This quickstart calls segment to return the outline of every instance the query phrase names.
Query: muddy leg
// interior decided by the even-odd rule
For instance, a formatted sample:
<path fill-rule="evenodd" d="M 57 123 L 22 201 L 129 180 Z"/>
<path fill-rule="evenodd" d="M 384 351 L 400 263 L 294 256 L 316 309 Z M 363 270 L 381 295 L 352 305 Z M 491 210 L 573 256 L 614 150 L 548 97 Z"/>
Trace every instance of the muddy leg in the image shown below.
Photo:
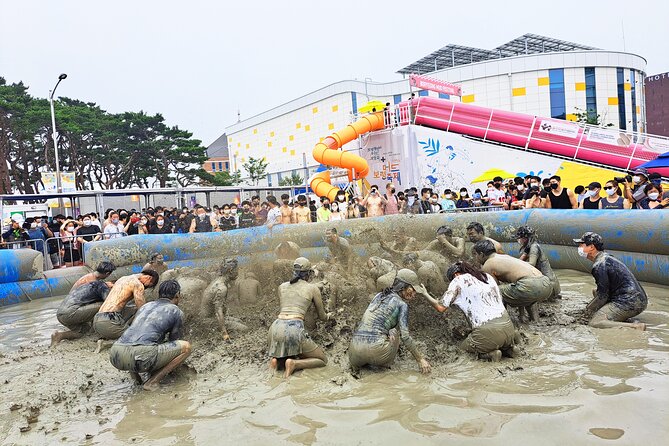
<path fill-rule="evenodd" d="M 519 324 L 520 323 L 527 323 L 527 321 L 525 318 L 525 307 L 519 306 L 518 308 L 517 306 Z"/>
<path fill-rule="evenodd" d="M 113 340 L 109 340 L 99 339 L 97 342 L 97 346 L 95 352 L 93 352 L 97 354 L 106 349 L 111 348 L 114 342 Z"/>
<path fill-rule="evenodd" d="M 539 318 L 538 307 L 537 303 L 534 303 L 529 306 L 525 307 L 531 321 L 535 322 L 539 321 Z"/>
<path fill-rule="evenodd" d="M 134 382 L 138 385 L 142 385 L 143 383 L 143 381 L 139 373 L 135 372 L 130 372 L 130 374 Z"/>
<path fill-rule="evenodd" d="M 301 355 L 300 354 L 300 359 L 287 359 L 285 365 L 285 377 L 287 378 L 292 375 L 295 371 L 304 369 L 324 367 L 327 363 L 327 358 L 322 349 L 320 347 L 312 351 Z"/>
<path fill-rule="evenodd" d="M 589 323 L 591 327 L 604 329 L 609 328 L 630 328 L 642 331 L 646 330 L 646 324 L 639 322 L 621 322 L 608 320 L 608 318 L 600 312 L 597 312 Z"/>
<path fill-rule="evenodd" d="M 72 331 L 66 331 L 62 332 L 56 331 L 51 336 L 51 342 L 50 347 L 54 346 L 63 340 L 71 340 L 78 339 L 83 337 L 83 333 Z"/>
<path fill-rule="evenodd" d="M 150 377 L 143 385 L 144 390 L 151 391 L 158 389 L 160 381 L 169 373 L 185 361 L 192 351 L 190 343 L 186 341 L 179 341 L 182 345 L 182 353 L 171 361 L 164 367 Z"/>

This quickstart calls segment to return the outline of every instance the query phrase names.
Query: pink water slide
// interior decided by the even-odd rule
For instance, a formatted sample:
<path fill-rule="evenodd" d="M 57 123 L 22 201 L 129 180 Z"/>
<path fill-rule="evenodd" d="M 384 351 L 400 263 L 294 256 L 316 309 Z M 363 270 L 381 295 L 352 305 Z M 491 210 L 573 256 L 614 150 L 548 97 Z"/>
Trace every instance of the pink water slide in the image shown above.
<path fill-rule="evenodd" d="M 618 129 L 610 128 L 603 129 L 594 127 L 586 128 L 575 123 L 557 119 L 538 117 L 514 112 L 488 108 L 429 97 L 422 97 L 401 104 L 400 122 L 406 125 L 409 121 L 406 110 L 415 117 L 415 124 L 426 126 L 470 136 L 538 151 L 624 170 L 630 170 L 659 156 L 669 144 L 668 140 L 660 137 L 654 138 L 641 134 L 631 135 Z M 664 176 L 669 176 L 669 168 L 650 169 Z"/>

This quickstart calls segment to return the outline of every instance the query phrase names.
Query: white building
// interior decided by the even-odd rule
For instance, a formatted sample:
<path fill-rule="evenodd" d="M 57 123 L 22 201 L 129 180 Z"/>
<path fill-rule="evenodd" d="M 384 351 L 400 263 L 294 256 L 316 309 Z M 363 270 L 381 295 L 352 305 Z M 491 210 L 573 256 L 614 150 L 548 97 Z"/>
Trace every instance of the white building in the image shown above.
<path fill-rule="evenodd" d="M 643 89 L 646 61 L 643 57 L 629 53 L 602 50 L 578 44 L 531 34 L 527 34 L 492 50 L 449 45 L 398 71 L 402 75 L 416 73 L 456 83 L 462 87 L 462 97 L 449 99 L 490 107 L 548 117 L 576 120 L 578 113 L 583 113 L 605 125 L 609 123 L 629 131 L 644 132 L 646 119 Z M 408 78 L 392 82 L 382 83 L 347 80 L 335 83 L 232 125 L 226 128 L 232 169 L 237 170 L 250 157 L 268 159 L 268 184 L 276 186 L 281 177 L 295 173 L 303 177 L 312 173 L 317 165 L 310 154 L 316 142 L 350 122 L 352 113 L 371 99 L 396 104 L 409 98 L 410 92 Z M 434 92 L 417 91 L 418 95 L 441 96 Z M 346 148 L 350 150 L 358 148 L 354 141 Z"/>

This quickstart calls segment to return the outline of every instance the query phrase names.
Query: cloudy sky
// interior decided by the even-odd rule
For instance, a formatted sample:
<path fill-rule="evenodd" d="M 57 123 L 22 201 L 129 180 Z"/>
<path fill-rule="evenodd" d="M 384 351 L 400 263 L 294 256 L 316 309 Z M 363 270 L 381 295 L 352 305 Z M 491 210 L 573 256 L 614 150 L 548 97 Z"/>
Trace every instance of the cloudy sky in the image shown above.
<path fill-rule="evenodd" d="M 238 109 L 243 119 L 346 77 L 384 82 L 401 78 L 394 72 L 421 57 L 449 43 L 486 48 L 492 48 L 528 32 L 573 41 L 605 49 L 633 52 L 647 58 L 649 75 L 669 71 L 667 51 L 669 3 L 661 0 L 589 2 L 583 1 L 468 1 L 464 2 L 430 1 L 284 1 L 118 0 L 106 2 L 83 0 L 0 0 L 0 74 L 10 82 L 25 81 L 33 95 L 45 97 L 62 71 L 69 76 L 59 87 L 57 94 L 97 103 L 110 112 L 131 110 L 163 113 L 168 123 L 191 131 L 207 146 L 237 119 Z"/>

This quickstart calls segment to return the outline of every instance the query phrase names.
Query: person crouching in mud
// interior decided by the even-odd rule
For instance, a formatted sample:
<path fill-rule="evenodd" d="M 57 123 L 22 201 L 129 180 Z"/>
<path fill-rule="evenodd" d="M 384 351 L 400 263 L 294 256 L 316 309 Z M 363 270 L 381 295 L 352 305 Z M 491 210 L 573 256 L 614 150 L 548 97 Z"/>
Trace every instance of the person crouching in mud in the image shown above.
<path fill-rule="evenodd" d="M 422 374 L 431 372 L 431 366 L 419 351 L 409 333 L 408 324 L 408 314 L 409 308 L 406 302 L 414 299 L 417 292 L 427 294 L 423 286 L 419 284 L 418 276 L 413 271 L 406 269 L 400 269 L 391 287 L 386 288 L 375 296 L 363 315 L 362 319 L 353 335 L 348 351 L 350 365 L 355 369 L 368 365 L 372 366 L 389 367 L 393 363 L 398 351 L 400 340 L 411 353 L 418 363 Z"/>
<path fill-rule="evenodd" d="M 603 239 L 599 234 L 592 232 L 587 232 L 580 238 L 573 241 L 578 244 L 578 254 L 593 262 L 592 271 L 597 287 L 593 292 L 594 299 L 586 306 L 586 315 L 592 315 L 589 325 L 596 328 L 615 328 L 620 327 L 637 329 L 642 331 L 646 329 L 646 324 L 639 322 L 627 322 L 630 318 L 635 317 L 646 309 L 648 301 L 645 291 L 625 264 L 616 258 L 603 251 Z"/>
<path fill-rule="evenodd" d="M 534 229 L 528 226 L 522 226 L 517 229 L 515 236 L 520 246 L 520 259 L 527 262 L 539 270 L 544 276 L 548 277 L 552 284 L 553 289 L 550 299 L 561 299 L 561 289 L 560 284 L 550 264 L 548 257 L 543 251 L 537 240 L 537 237 Z"/>
<path fill-rule="evenodd" d="M 323 367 L 327 364 L 327 358 L 324 352 L 310 337 L 304 328 L 304 317 L 312 302 L 317 311 L 319 320 L 328 321 L 331 315 L 326 313 L 324 307 L 320 291 L 316 285 L 309 282 L 313 274 L 309 260 L 303 257 L 299 257 L 293 262 L 293 279 L 280 285 L 278 290 L 281 310 L 277 318 L 270 327 L 268 337 L 270 362 L 269 366 L 272 373 L 277 369 L 281 361 L 285 360 L 285 377 L 289 377 L 294 371 L 303 369 Z"/>
<path fill-rule="evenodd" d="M 227 307 L 234 294 L 239 294 L 232 292 L 235 282 L 238 277 L 238 263 L 236 259 L 230 258 L 225 258 L 220 268 L 220 276 L 213 280 L 203 293 L 203 317 L 215 316 L 218 322 L 225 341 L 231 340 L 227 329 L 239 332 L 249 330 L 239 319 L 233 318 L 227 316 Z"/>
<path fill-rule="evenodd" d="M 142 306 L 138 311 L 133 323 L 113 345 L 110 351 L 110 361 L 117 370 L 129 371 L 137 384 L 142 384 L 140 373 L 148 373 L 152 375 L 143 385 L 144 390 L 156 390 L 160 382 L 165 376 L 185 361 L 191 352 L 191 343 L 180 339 L 182 334 L 184 315 L 178 305 L 180 294 L 180 286 L 176 280 L 167 280 L 160 285 L 159 292 L 159 298 Z"/>
<path fill-rule="evenodd" d="M 71 289 L 71 291 L 85 284 L 100 280 L 103 280 L 110 276 L 112 272 L 116 269 L 115 265 L 112 262 L 104 261 L 99 263 L 95 271 L 85 275 L 78 279 L 74 284 Z M 107 284 L 110 288 L 114 284 L 111 282 L 107 282 Z"/>
<path fill-rule="evenodd" d="M 501 294 L 494 278 L 489 274 L 481 272 L 466 261 L 458 261 L 447 270 L 447 277 L 450 282 L 448 289 L 444 294 L 441 303 L 427 294 L 422 294 L 436 310 L 443 313 L 453 305 L 457 306 L 462 310 L 472 327 L 472 331 L 460 346 L 467 352 L 478 354 L 479 358 L 488 359 L 494 362 L 499 361 L 502 356 L 514 357 L 520 354 L 520 349 L 514 345 L 515 328 L 504 306 Z"/>
<path fill-rule="evenodd" d="M 66 339 L 70 340 L 82 338 L 90 329 L 95 316 L 98 312 L 109 292 L 109 285 L 101 280 L 96 280 L 77 287 L 73 287 L 69 294 L 60 304 L 56 314 L 58 321 L 70 330 L 66 331 L 57 331 L 52 334 L 51 339 L 51 347 Z"/>
<path fill-rule="evenodd" d="M 145 304 L 144 292 L 146 288 L 154 288 L 160 279 L 158 273 L 152 270 L 145 270 L 138 274 L 121 277 L 117 281 L 93 320 L 93 329 L 103 338 L 98 341 L 97 353 L 101 351 L 103 343 L 102 339 L 113 340 L 118 339 L 129 326 L 132 319 L 138 309 Z M 125 305 L 133 298 L 135 306 Z"/>

